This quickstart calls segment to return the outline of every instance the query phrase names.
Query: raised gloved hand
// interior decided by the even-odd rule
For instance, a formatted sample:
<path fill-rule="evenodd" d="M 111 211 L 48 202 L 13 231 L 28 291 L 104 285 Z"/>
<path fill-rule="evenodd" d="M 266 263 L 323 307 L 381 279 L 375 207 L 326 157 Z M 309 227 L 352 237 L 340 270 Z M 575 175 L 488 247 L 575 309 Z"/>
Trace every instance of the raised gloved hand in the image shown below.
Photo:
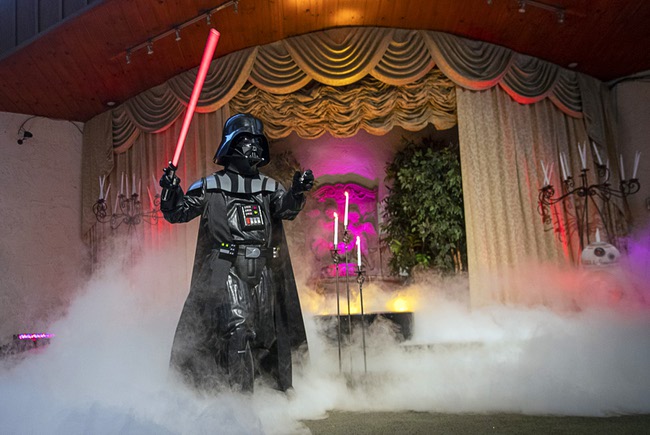
<path fill-rule="evenodd" d="M 302 173 L 302 174 L 298 171 L 295 172 L 292 183 L 291 190 L 294 194 L 300 194 L 311 189 L 314 184 L 314 176 L 311 170 L 309 169 Z"/>
<path fill-rule="evenodd" d="M 175 171 L 171 167 L 163 168 L 163 175 L 160 180 L 159 185 L 164 189 L 174 190 L 179 187 L 181 181 L 179 177 L 177 177 Z"/>

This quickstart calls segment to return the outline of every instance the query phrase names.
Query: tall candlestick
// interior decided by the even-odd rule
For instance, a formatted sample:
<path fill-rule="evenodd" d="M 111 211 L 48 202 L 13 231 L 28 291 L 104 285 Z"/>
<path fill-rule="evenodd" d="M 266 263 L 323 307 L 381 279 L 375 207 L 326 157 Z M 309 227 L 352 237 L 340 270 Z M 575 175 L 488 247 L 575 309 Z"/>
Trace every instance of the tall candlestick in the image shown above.
<path fill-rule="evenodd" d="M 345 197 L 345 202 L 344 217 L 344 221 L 343 226 L 344 224 L 344 229 L 347 230 L 348 222 L 349 202 L 349 194 L 346 190 L 344 193 Z"/>
<path fill-rule="evenodd" d="M 357 252 L 357 264 L 360 269 L 361 266 L 361 253 L 360 240 L 360 236 L 357 236 L 356 238 Z"/>
<path fill-rule="evenodd" d="M 338 215 L 335 211 L 334 216 L 334 242 L 333 240 L 334 249 L 337 249 L 338 241 Z"/>

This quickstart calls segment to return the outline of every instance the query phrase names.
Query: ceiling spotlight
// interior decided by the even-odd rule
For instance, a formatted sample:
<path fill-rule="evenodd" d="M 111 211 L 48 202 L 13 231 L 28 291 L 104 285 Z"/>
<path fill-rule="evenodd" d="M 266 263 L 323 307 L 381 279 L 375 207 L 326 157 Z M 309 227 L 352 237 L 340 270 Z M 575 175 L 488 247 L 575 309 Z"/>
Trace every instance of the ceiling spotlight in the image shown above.
<path fill-rule="evenodd" d="M 235 0 L 233 6 L 234 13 L 237 14 L 238 12 L 238 6 L 239 0 Z M 491 2 L 491 0 L 487 0 L 490 2 Z"/>
<path fill-rule="evenodd" d="M 130 50 L 127 50 L 126 55 L 126 63 L 129 64 L 131 63 L 131 55 Z"/>
<path fill-rule="evenodd" d="M 149 55 L 153 54 L 153 50 L 152 43 L 150 40 L 147 44 L 147 54 Z"/>
<path fill-rule="evenodd" d="M 526 11 L 526 2 L 524 0 L 520 0 L 522 1 L 519 1 L 519 7 L 518 12 L 521 13 L 525 13 Z"/>
<path fill-rule="evenodd" d="M 487 4 L 490 5 L 492 4 L 492 0 L 487 0 Z"/>
<path fill-rule="evenodd" d="M 177 42 L 181 40 L 180 30 L 178 29 L 179 28 L 175 29 L 175 39 Z"/>
<path fill-rule="evenodd" d="M 25 140 L 33 137 L 33 134 L 30 132 L 26 130 L 23 130 L 23 134 L 22 138 L 18 139 L 17 142 L 19 144 L 23 144 Z"/>
<path fill-rule="evenodd" d="M 209 25 L 207 26 L 211 25 L 211 18 L 209 12 L 206 16 L 207 25 Z"/>
<path fill-rule="evenodd" d="M 564 10 L 561 10 L 561 9 L 557 11 L 558 23 L 563 24 L 565 21 L 565 14 Z"/>

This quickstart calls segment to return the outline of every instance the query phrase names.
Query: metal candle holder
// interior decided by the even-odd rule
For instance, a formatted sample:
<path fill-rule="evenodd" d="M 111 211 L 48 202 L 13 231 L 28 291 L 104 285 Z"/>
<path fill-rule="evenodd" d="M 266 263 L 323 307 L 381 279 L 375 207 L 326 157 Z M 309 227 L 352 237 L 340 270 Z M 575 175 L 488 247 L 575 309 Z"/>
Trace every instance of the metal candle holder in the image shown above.
<path fill-rule="evenodd" d="M 153 199 L 152 209 L 147 211 L 142 211 L 142 204 L 137 193 L 133 193 L 129 196 L 119 193 L 116 199 L 117 203 L 113 214 L 109 213 L 107 201 L 103 198 L 98 199 L 93 206 L 93 211 L 98 222 L 103 223 L 110 222 L 111 228 L 116 229 L 123 223 L 127 224 L 130 228 L 144 221 L 150 224 L 156 224 L 160 216 L 160 195 L 157 193 Z"/>
<path fill-rule="evenodd" d="M 339 264 L 341 260 L 341 256 L 339 255 L 337 246 L 334 246 L 334 249 L 330 250 L 332 258 L 332 260 L 335 265 L 335 282 L 336 294 L 337 316 L 337 334 L 338 350 L 339 368 L 339 372 L 342 372 L 341 335 L 341 325 L 340 302 L 339 273 Z"/>
<path fill-rule="evenodd" d="M 345 225 L 342 239 L 344 243 L 345 272 L 346 293 L 347 299 L 347 313 L 348 323 L 348 343 L 351 347 L 352 328 L 351 311 L 351 299 L 349 277 L 348 268 L 349 260 L 348 256 L 349 252 L 347 248 L 348 243 L 351 241 L 351 235 Z M 350 371 L 352 374 L 352 354 L 350 351 Z"/>
<path fill-rule="evenodd" d="M 622 198 L 638 192 L 640 188 L 639 180 L 635 178 L 620 181 L 618 190 L 613 188 L 609 182 L 611 173 L 608 167 L 602 164 L 596 164 L 599 183 L 589 184 L 587 174 L 589 170 L 584 167 L 580 172 L 580 185 L 576 187 L 574 179 L 570 176 L 566 176 L 562 184 L 562 194 L 558 197 L 554 197 L 555 191 L 552 185 L 548 184 L 540 189 L 538 197 L 538 212 L 542 216 L 543 222 L 547 224 L 552 222 L 549 207 L 573 196 L 585 199 L 581 218 L 576 215 L 576 219 L 580 240 L 580 248 L 584 250 L 584 236 L 586 231 L 587 245 L 590 241 L 589 234 L 588 203 L 590 199 L 604 224 L 609 239 L 612 224 L 608 204 L 612 197 Z M 600 208 L 595 200 L 596 197 L 601 199 L 604 204 Z"/>
<path fill-rule="evenodd" d="M 363 296 L 362 288 L 365 281 L 365 271 L 362 265 L 359 265 L 356 270 L 357 274 L 357 282 L 359 285 L 360 305 L 361 313 L 362 335 L 362 342 L 364 362 L 364 373 L 367 373 L 366 343 L 365 318 Z"/>

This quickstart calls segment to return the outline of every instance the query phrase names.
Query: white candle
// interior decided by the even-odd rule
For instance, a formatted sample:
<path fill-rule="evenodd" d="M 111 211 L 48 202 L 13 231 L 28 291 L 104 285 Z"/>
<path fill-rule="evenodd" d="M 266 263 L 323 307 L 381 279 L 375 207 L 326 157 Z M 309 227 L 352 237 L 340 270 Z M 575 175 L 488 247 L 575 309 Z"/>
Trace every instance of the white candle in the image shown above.
<path fill-rule="evenodd" d="M 543 160 L 540 160 L 544 176 L 544 183 L 543 185 L 544 187 L 549 185 L 549 181 L 548 176 L 547 169 L 545 165 Z"/>
<path fill-rule="evenodd" d="M 154 193 L 155 191 L 157 195 L 159 193 L 158 190 L 159 183 L 158 180 L 157 181 L 155 177 L 152 173 L 153 187 L 154 185 Z"/>
<path fill-rule="evenodd" d="M 109 181 L 108 187 L 106 191 L 105 198 L 108 199 L 110 191 L 111 185 Z"/>
<path fill-rule="evenodd" d="M 333 241 L 334 249 L 337 249 L 338 241 L 338 215 L 335 211 L 334 216 L 334 239 Z"/>
<path fill-rule="evenodd" d="M 621 153 L 619 156 L 620 157 L 619 161 L 620 171 L 620 176 L 621 180 L 625 180 L 625 174 L 624 170 L 623 157 Z"/>
<path fill-rule="evenodd" d="M 154 207 L 154 201 L 149 188 L 147 185 L 147 191 L 150 201 L 151 208 L 153 211 Z"/>
<path fill-rule="evenodd" d="M 132 194 L 136 194 L 137 193 L 136 188 L 136 179 L 135 174 L 132 174 L 132 190 L 133 188 Z"/>
<path fill-rule="evenodd" d="M 562 153 L 559 154 L 560 162 L 562 172 L 563 180 L 566 180 L 567 178 L 567 174 L 565 165 Z"/>
<path fill-rule="evenodd" d="M 632 179 L 636 179 L 636 176 L 639 163 L 640 159 L 641 152 L 637 152 L 635 156 L 635 161 Z"/>
<path fill-rule="evenodd" d="M 127 176 L 125 176 L 126 182 L 126 188 L 125 193 L 128 197 L 130 191 L 129 186 L 129 177 Z"/>
<path fill-rule="evenodd" d="M 592 145 L 596 154 L 599 165 L 603 166 L 602 165 L 602 161 L 597 147 L 595 143 L 595 142 L 592 141 Z"/>
<path fill-rule="evenodd" d="M 586 143 L 583 150 L 581 143 L 579 143 L 578 142 L 579 154 L 582 166 L 582 169 L 586 169 Z"/>
<path fill-rule="evenodd" d="M 102 200 L 103 198 L 103 181 L 101 175 L 99 178 L 99 199 Z"/>
<path fill-rule="evenodd" d="M 344 224 L 344 229 L 347 230 L 348 222 L 349 202 L 349 194 L 346 190 L 344 193 L 345 197 L 345 204 L 344 215 L 344 219 L 343 226 Z"/>
<path fill-rule="evenodd" d="M 121 183 L 120 187 L 120 191 L 119 194 L 122 195 L 124 194 L 124 184 L 125 174 L 126 173 L 122 172 Z"/>
<path fill-rule="evenodd" d="M 356 238 L 357 252 L 357 264 L 360 269 L 361 266 L 361 253 L 360 240 L 360 236 L 357 236 Z"/>
<path fill-rule="evenodd" d="M 565 168 L 566 169 L 566 173 L 567 177 L 571 177 L 571 173 L 569 163 L 568 165 L 568 160 L 566 156 L 567 155 L 561 154 L 561 156 L 563 156 Z"/>

